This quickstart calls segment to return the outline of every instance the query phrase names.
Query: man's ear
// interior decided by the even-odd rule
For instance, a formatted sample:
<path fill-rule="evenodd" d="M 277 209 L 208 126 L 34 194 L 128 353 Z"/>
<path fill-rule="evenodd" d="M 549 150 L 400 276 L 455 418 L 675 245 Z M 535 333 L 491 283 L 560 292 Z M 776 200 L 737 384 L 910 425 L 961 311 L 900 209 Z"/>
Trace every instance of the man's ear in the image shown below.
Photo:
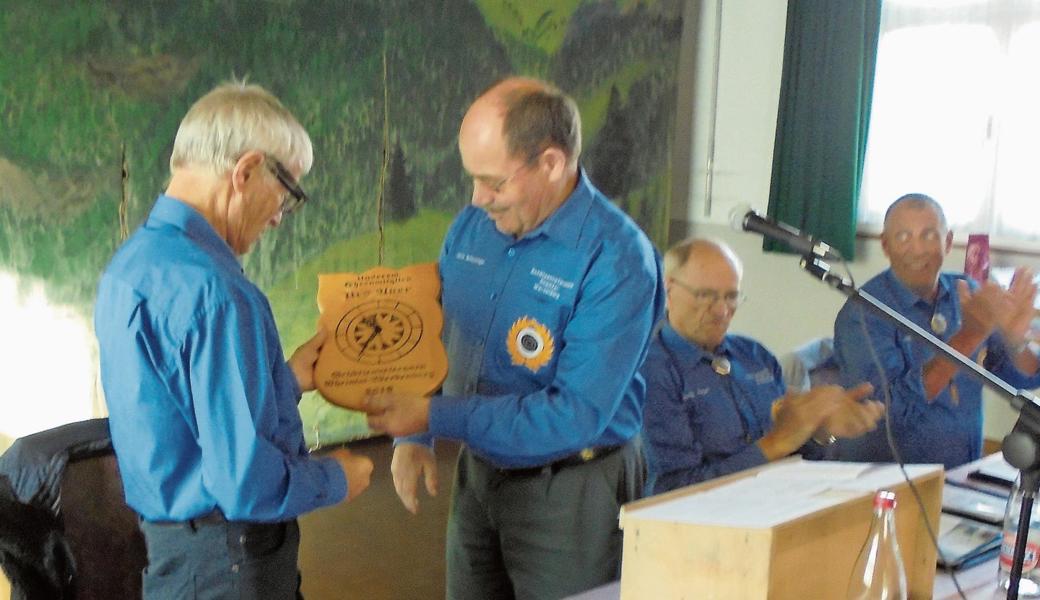
<path fill-rule="evenodd" d="M 953 245 L 953 240 L 954 236 L 952 231 L 948 231 L 946 235 L 945 244 L 944 255 L 948 254 L 951 252 Z"/>
<path fill-rule="evenodd" d="M 255 150 L 251 150 L 242 155 L 235 164 L 231 173 L 231 181 L 233 189 L 237 192 L 243 193 L 252 180 L 262 173 L 265 158 L 265 154 Z"/>
<path fill-rule="evenodd" d="M 565 178 L 568 174 L 567 166 L 568 162 L 568 158 L 562 150 L 551 145 L 549 148 L 545 149 L 539 159 L 548 171 L 550 181 L 556 182 Z"/>

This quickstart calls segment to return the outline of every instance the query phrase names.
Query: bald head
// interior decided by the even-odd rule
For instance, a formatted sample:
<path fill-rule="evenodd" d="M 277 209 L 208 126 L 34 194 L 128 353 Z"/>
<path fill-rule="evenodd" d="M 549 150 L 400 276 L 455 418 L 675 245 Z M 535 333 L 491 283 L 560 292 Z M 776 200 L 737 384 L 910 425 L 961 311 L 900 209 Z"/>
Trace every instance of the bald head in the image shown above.
<path fill-rule="evenodd" d="M 731 248 L 723 242 L 715 240 L 696 238 L 689 238 L 672 246 L 666 253 L 664 259 L 664 269 L 665 275 L 670 277 L 676 271 L 691 262 L 696 264 L 717 261 L 727 262 L 740 278 L 742 274 L 742 263 L 739 258 Z"/>
<path fill-rule="evenodd" d="M 567 158 L 569 164 L 576 168 L 581 149 L 581 119 L 576 103 L 559 89 L 546 82 L 527 77 L 510 77 L 494 84 L 480 95 L 467 112 L 462 124 L 461 137 L 475 128 L 485 127 L 497 131 L 487 131 L 484 135 L 501 135 L 505 141 L 508 154 L 513 158 L 528 160 L 550 147 L 559 149 Z"/>
<path fill-rule="evenodd" d="M 720 241 L 691 238 L 673 246 L 665 255 L 664 264 L 665 269 L 669 324 L 684 338 L 708 351 L 713 351 L 722 343 L 741 297 L 742 263 L 731 248 Z"/>
<path fill-rule="evenodd" d="M 574 101 L 546 82 L 525 78 L 509 78 L 494 85 L 478 97 L 465 114 L 459 133 L 459 150 L 463 167 L 474 183 L 471 205 L 485 211 L 499 232 L 519 238 L 534 230 L 562 205 L 574 190 L 578 181 L 578 154 L 580 150 L 580 118 Z"/>

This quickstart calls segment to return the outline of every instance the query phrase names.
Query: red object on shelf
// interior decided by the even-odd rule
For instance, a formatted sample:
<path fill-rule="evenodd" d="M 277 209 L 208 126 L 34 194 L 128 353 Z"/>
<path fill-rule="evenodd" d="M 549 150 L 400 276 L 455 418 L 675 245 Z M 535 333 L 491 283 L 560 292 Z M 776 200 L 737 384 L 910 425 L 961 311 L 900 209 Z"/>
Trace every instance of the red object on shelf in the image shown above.
<path fill-rule="evenodd" d="M 990 268 L 989 245 L 989 239 L 988 234 L 970 234 L 967 242 L 965 260 L 964 273 L 977 282 L 981 283 L 988 280 Z"/>

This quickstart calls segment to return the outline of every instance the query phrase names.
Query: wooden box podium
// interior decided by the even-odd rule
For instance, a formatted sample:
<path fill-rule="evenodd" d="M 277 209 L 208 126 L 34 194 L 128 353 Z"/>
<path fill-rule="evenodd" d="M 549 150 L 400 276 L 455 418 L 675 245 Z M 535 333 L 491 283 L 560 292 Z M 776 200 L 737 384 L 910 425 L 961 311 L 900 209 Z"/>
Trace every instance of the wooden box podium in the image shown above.
<path fill-rule="evenodd" d="M 669 506 L 678 511 L 691 497 L 728 484 L 753 484 L 745 480 L 771 468 L 813 464 L 796 460 L 768 465 L 627 504 L 621 510 L 621 526 L 624 532 L 621 600 L 672 600 L 676 599 L 721 600 L 747 599 L 794 600 L 844 598 L 853 566 L 867 535 L 873 515 L 873 490 L 842 490 L 829 505 L 767 527 L 757 526 L 721 525 L 691 514 L 687 518 L 667 519 Z M 913 494 L 895 466 L 874 467 L 864 472 L 864 487 L 881 479 L 882 487 L 897 493 L 896 526 L 911 599 L 931 599 L 937 556 Z M 920 492 L 933 530 L 937 530 L 943 483 L 942 465 L 907 465 L 907 469 Z M 754 499 L 769 510 L 770 497 Z M 802 479 L 785 482 L 794 489 L 803 484 Z M 877 469 L 895 470 L 892 478 Z"/>

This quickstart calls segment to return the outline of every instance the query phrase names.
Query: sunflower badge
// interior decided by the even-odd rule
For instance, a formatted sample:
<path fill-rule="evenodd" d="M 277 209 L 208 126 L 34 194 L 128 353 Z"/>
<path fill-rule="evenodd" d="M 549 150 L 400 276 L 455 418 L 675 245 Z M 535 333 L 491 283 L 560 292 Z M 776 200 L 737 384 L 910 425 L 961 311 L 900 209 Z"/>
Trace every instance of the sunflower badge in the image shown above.
<path fill-rule="evenodd" d="M 507 338 L 507 347 L 513 364 L 526 367 L 533 372 L 537 371 L 551 360 L 554 350 L 554 342 L 551 334 L 545 326 L 533 319 L 525 316 L 517 320 L 512 326 Z"/>

